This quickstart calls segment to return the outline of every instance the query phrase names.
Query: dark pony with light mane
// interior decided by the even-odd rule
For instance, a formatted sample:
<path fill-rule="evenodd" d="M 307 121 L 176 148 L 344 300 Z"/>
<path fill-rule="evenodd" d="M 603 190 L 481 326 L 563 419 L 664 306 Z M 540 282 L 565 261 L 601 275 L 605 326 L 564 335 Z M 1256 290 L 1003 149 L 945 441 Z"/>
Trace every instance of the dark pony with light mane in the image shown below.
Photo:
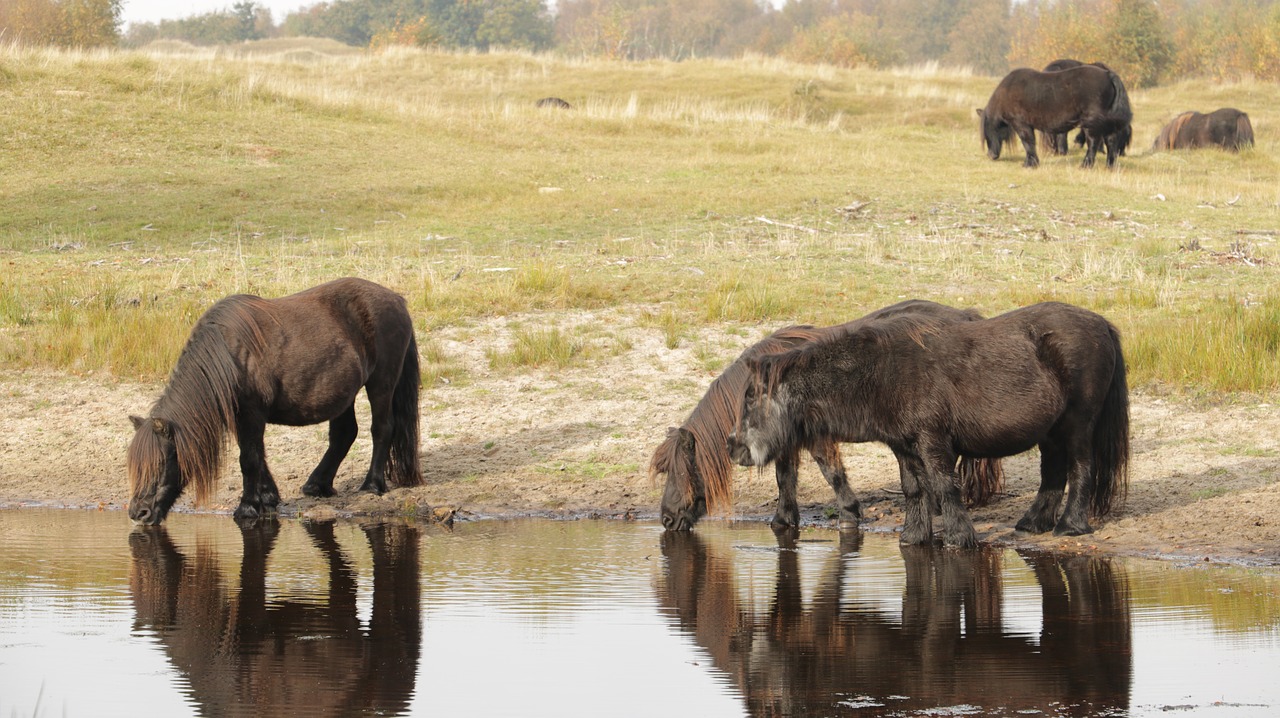
<path fill-rule="evenodd" d="M 1023 531 L 1075 535 L 1090 533 L 1089 514 L 1105 516 L 1116 496 L 1126 491 L 1129 454 L 1129 407 L 1125 365 L 1118 332 L 1104 317 L 1072 305 L 1048 301 L 979 321 L 945 323 L 925 314 L 908 314 L 870 323 L 782 353 L 746 360 L 750 378 L 744 392 L 739 421 L 727 439 L 730 456 L 739 464 L 760 466 L 822 440 L 883 442 L 899 460 L 906 504 L 902 543 L 920 544 L 932 541 L 932 503 L 940 504 L 945 542 L 962 547 L 975 546 L 977 538 L 971 519 L 960 502 L 954 472 L 958 455 L 999 459 L 1039 447 L 1041 458 L 1041 483 L 1036 499 L 1016 527 Z M 1070 492 L 1060 517 L 1057 512 L 1069 485 Z"/>
<path fill-rule="evenodd" d="M 1060 155 L 1067 155 L 1069 149 L 1068 132 L 1051 134 L 1042 132 L 1042 136 L 1051 154 Z M 1132 139 L 1132 124 L 1126 124 L 1117 134 L 1115 141 L 1118 147 L 1117 154 L 1124 157 Z M 1054 72 L 1079 67 L 1086 63 L 1072 59 L 1059 59 L 1050 63 L 1043 68 L 1043 72 Z M 1087 141 L 1085 133 L 1082 129 L 1076 136 L 1074 142 L 1078 146 L 1084 146 Z M 1105 70 L 1110 69 L 1102 62 L 1089 63 Z"/>
<path fill-rule="evenodd" d="M 725 449 L 727 436 L 738 419 L 743 392 L 749 377 L 746 364 L 748 360 L 789 350 L 869 322 L 906 313 L 925 313 L 943 321 L 970 321 L 982 318 L 976 311 L 956 309 L 925 300 L 908 300 L 879 310 L 853 322 L 832 327 L 794 326 L 777 331 L 744 351 L 711 385 L 682 426 L 669 429 L 665 440 L 654 450 L 649 469 L 651 477 L 666 476 L 661 512 L 663 525 L 670 530 L 688 530 L 706 513 L 726 510 L 731 504 L 733 462 Z M 838 443 L 823 437 L 803 447 L 810 454 L 837 497 L 840 525 L 857 527 L 862 509 L 847 481 Z M 965 500 L 972 505 L 984 505 L 999 490 L 1003 478 L 1000 461 L 963 458 L 958 471 Z M 800 446 L 794 451 L 776 458 L 774 467 L 780 496 L 772 523 L 775 527 L 798 526 L 799 510 L 796 494 Z"/>
<path fill-rule="evenodd" d="M 1253 128 L 1247 114 L 1234 108 L 1222 108 L 1207 114 L 1191 111 L 1180 114 L 1164 127 L 1154 142 L 1153 149 L 1158 150 L 1187 149 L 1215 146 L 1234 152 L 1254 144 Z"/>
<path fill-rule="evenodd" d="M 394 486 L 419 485 L 419 364 L 413 325 L 403 298 L 382 286 L 356 278 L 343 278 L 278 300 L 238 294 L 220 300 L 198 320 L 163 392 L 146 418 L 130 417 L 136 430 L 127 456 L 131 519 L 142 524 L 160 524 L 186 486 L 194 484 L 197 503 L 205 502 L 220 474 L 227 435 L 233 433 L 239 446 L 244 491 L 234 517 L 248 520 L 273 512 L 279 504 L 279 490 L 266 464 L 263 440 L 266 423 L 300 426 L 329 421 L 329 448 L 301 490 L 308 496 L 333 496 L 333 477 L 357 436 L 354 400 L 363 386 L 371 407 L 373 456 L 361 491 L 385 492 L 388 478 Z"/>
<path fill-rule="evenodd" d="M 1043 72 L 1027 68 L 1014 69 L 998 84 L 985 108 L 976 110 L 981 122 L 981 137 L 984 148 L 992 160 L 999 159 L 1003 145 L 1014 133 L 1020 138 L 1026 152 L 1025 167 L 1036 167 L 1039 163 L 1036 147 L 1035 130 L 1051 134 L 1064 133 L 1076 127 L 1082 128 L 1088 142 L 1082 167 L 1092 167 L 1099 147 L 1105 146 L 1108 166 L 1113 166 L 1119 152 L 1120 134 L 1132 121 L 1132 112 L 1124 84 L 1115 72 L 1095 65 L 1083 65 L 1055 72 Z"/>

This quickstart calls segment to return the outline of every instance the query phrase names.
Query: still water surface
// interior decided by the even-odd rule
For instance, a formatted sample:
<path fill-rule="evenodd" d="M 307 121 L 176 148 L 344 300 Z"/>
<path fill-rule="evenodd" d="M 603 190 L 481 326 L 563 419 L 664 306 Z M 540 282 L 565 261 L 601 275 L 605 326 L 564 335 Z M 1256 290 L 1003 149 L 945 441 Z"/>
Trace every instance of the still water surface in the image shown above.
<path fill-rule="evenodd" d="M 591 521 L 481 521 L 451 530 L 407 523 L 280 521 L 242 530 L 228 517 L 179 515 L 162 530 L 135 531 L 120 512 L 0 510 L 0 716 L 311 716 L 328 715 L 499 716 L 650 716 L 672 712 L 696 716 L 1021 716 L 1280 716 L 1280 572 L 984 549 L 971 552 L 899 547 L 893 537 L 812 530 L 781 540 L 762 525 L 706 523 L 689 535 L 666 535 L 653 524 Z"/>

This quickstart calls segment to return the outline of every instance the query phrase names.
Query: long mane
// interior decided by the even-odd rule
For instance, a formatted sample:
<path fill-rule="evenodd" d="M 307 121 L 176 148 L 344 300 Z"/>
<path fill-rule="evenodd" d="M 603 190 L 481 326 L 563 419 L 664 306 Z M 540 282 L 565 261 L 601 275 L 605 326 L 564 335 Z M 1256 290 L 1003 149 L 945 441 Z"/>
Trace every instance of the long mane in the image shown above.
<path fill-rule="evenodd" d="M 684 453 L 680 451 L 678 436 L 671 432 L 655 450 L 649 468 L 651 479 L 663 475 L 676 478 L 688 498 L 693 490 L 690 478 L 695 473 L 702 478 L 709 512 L 723 511 L 731 507 L 732 483 L 734 465 L 724 448 L 729 432 L 738 420 L 741 408 L 741 399 L 750 376 L 747 359 L 783 352 L 823 336 L 832 330 L 805 325 L 798 325 L 779 330 L 747 349 L 715 379 L 682 426 L 695 437 L 694 466 L 689 466 Z"/>
<path fill-rule="evenodd" d="M 234 433 L 236 425 L 237 394 L 245 379 L 244 368 L 227 337 L 233 337 L 237 347 L 255 356 L 260 355 L 265 344 L 265 336 L 258 317 L 271 315 L 270 301 L 247 295 L 234 295 L 218 302 L 200 318 L 179 357 L 165 390 L 150 411 L 150 416 L 170 422 L 184 485 L 194 485 L 197 504 L 204 503 L 217 484 L 229 433 Z M 153 491 L 160 480 L 163 459 L 161 441 L 148 426 L 136 432 L 128 454 L 128 476 L 132 492 Z"/>

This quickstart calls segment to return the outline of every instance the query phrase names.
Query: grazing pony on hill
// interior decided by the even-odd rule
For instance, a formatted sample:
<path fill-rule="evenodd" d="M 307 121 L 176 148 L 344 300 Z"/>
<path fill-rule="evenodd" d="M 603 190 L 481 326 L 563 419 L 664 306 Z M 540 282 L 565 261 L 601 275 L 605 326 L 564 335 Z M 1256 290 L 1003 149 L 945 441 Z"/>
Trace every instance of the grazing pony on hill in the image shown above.
<path fill-rule="evenodd" d="M 1252 146 L 1254 142 L 1253 129 L 1247 114 L 1234 108 L 1221 108 L 1211 113 L 1205 114 L 1193 111 L 1185 112 L 1177 116 L 1162 129 L 1153 146 L 1154 150 L 1190 149 L 1213 146 L 1221 147 L 1232 152 L 1238 152 L 1240 148 Z"/>
<path fill-rule="evenodd" d="M 650 476 L 666 475 L 666 484 L 660 510 L 663 524 L 668 530 L 689 530 L 706 512 L 726 509 L 731 501 L 733 464 L 726 447 L 727 436 L 739 417 L 742 395 L 748 379 L 747 360 L 778 353 L 872 322 L 904 314 L 926 314 L 941 322 L 961 322 L 982 319 L 974 310 L 960 310 L 924 300 L 908 300 L 876 311 L 853 322 L 832 327 L 793 326 L 777 331 L 746 350 L 714 380 L 697 406 L 681 426 L 669 429 L 666 438 L 655 450 L 650 463 Z M 776 458 L 775 470 L 779 499 L 772 525 L 779 528 L 799 525 L 799 510 L 796 494 L 800 448 L 807 450 L 836 494 L 841 526 L 857 526 L 861 516 L 860 502 L 849 487 L 837 442 L 823 437 Z M 1000 461 L 963 458 L 959 470 L 964 499 L 972 505 L 985 505 L 999 488 L 1003 477 Z"/>
<path fill-rule="evenodd" d="M 984 320 L 944 323 L 926 315 L 910 314 L 870 323 L 782 353 L 746 360 L 749 376 L 739 420 L 727 441 L 730 456 L 740 465 L 761 465 L 819 441 L 878 441 L 888 445 L 900 462 L 906 506 L 902 543 L 918 544 L 932 541 L 932 501 L 939 501 L 946 543 L 964 547 L 977 545 L 973 524 L 960 502 L 954 472 L 958 455 L 999 459 L 1039 447 L 1041 456 L 1041 485 L 1035 501 L 1016 526 L 1022 531 L 1077 535 L 1092 532 L 1087 517 L 1107 515 L 1117 494 L 1126 489 L 1129 454 L 1129 408 L 1125 366 L 1118 332 L 1104 317 L 1071 305 L 1049 301 Z M 1061 517 L 1057 512 L 1067 486 L 1071 490 Z"/>
<path fill-rule="evenodd" d="M 187 485 L 194 483 L 198 502 L 203 502 L 218 481 L 227 434 L 235 434 L 244 489 L 235 517 L 249 520 L 273 512 L 279 503 L 279 490 L 266 464 L 263 440 L 266 423 L 300 426 L 329 421 L 329 448 L 301 490 L 308 496 L 333 496 L 333 478 L 358 434 L 354 402 L 363 386 L 371 407 L 372 460 L 360 491 L 385 492 L 388 476 L 394 486 L 419 485 L 419 364 L 413 324 L 402 296 L 363 279 L 343 278 L 277 300 L 237 294 L 220 300 L 197 321 L 163 392 L 146 418 L 130 417 L 136 430 L 126 458 L 130 490 L 129 516 L 140 524 L 160 524 Z"/>
<path fill-rule="evenodd" d="M 1024 166 L 1035 167 L 1039 164 L 1035 134 L 1036 129 L 1049 134 L 1065 133 L 1075 127 L 1082 127 L 1088 143 L 1082 167 L 1092 167 L 1099 147 L 1105 146 L 1108 166 L 1113 166 L 1118 155 L 1122 130 L 1132 122 L 1132 114 L 1124 84 L 1114 72 L 1094 65 L 1081 66 L 1054 72 L 1043 72 L 1027 68 L 1015 69 L 1004 78 L 993 92 L 986 107 L 976 111 L 980 118 L 982 143 L 990 158 L 999 159 L 1003 144 L 1010 140 L 1010 132 L 1021 138 L 1026 154 Z"/>

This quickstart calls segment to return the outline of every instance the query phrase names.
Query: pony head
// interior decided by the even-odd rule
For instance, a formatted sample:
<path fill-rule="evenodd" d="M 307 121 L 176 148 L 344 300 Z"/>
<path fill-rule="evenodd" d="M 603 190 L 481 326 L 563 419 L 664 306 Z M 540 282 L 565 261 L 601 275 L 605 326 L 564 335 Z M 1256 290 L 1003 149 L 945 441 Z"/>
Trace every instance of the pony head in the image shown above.
<path fill-rule="evenodd" d="M 1012 141 L 1012 130 L 1009 125 L 996 117 L 987 114 L 986 110 L 980 108 L 975 110 L 981 121 L 981 137 L 983 146 L 991 160 L 999 159 L 1004 144 Z"/>
<path fill-rule="evenodd" d="M 683 427 L 670 427 L 667 438 L 657 451 L 651 463 L 651 474 L 666 473 L 666 482 L 661 505 L 661 520 L 664 528 L 670 531 L 687 531 L 707 513 L 707 496 L 697 457 L 697 440 L 694 433 Z"/>
<path fill-rule="evenodd" d="M 160 525 L 186 485 L 178 458 L 176 435 L 177 430 L 173 422 L 157 417 L 143 418 L 130 415 L 135 431 L 127 456 L 127 471 L 131 496 L 128 508 L 129 517 L 138 524 Z"/>
<path fill-rule="evenodd" d="M 798 353 L 797 349 L 782 355 L 769 356 L 747 361 L 750 377 L 744 390 L 738 422 L 727 438 L 727 448 L 730 458 L 741 466 L 764 466 L 777 458 L 790 436 L 784 417 L 783 395 L 786 390 L 778 391 L 778 381 L 791 363 L 788 359 Z"/>

